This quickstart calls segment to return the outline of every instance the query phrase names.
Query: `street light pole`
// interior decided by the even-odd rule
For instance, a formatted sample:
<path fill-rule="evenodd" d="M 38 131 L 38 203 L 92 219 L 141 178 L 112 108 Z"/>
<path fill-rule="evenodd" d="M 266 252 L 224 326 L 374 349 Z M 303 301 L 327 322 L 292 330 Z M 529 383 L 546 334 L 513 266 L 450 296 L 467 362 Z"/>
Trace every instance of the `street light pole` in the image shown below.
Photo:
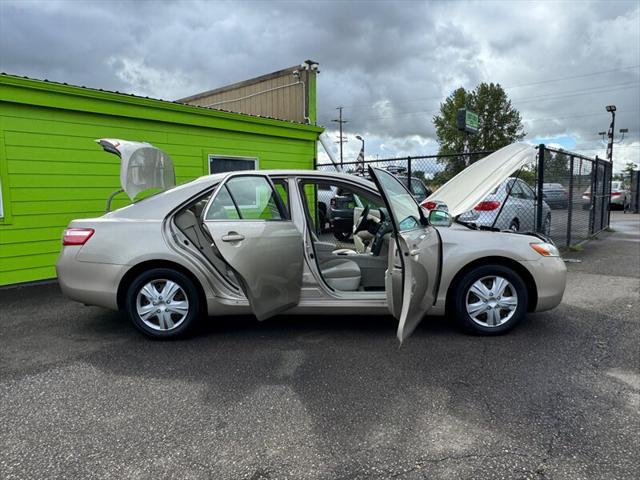
<path fill-rule="evenodd" d="M 607 150 L 606 154 L 608 161 L 612 163 L 612 158 L 614 138 L 615 118 L 616 107 L 617 106 L 613 105 L 606 106 L 606 111 L 611 113 L 611 123 L 609 129 L 607 133 L 608 139 Z"/>

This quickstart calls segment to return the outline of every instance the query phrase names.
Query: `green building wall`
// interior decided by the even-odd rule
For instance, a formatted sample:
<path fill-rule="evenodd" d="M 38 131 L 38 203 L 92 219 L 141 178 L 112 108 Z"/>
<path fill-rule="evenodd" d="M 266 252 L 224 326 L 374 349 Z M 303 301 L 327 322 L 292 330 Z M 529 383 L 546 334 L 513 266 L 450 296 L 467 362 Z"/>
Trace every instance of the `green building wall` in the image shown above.
<path fill-rule="evenodd" d="M 318 136 L 323 131 L 319 127 L 226 112 L 6 75 L 0 75 L 0 177 L 4 214 L 0 221 L 0 285 L 5 285 L 54 278 L 56 259 L 61 247 L 61 233 L 72 219 L 103 215 L 107 196 L 119 188 L 119 158 L 106 152 L 93 140 L 106 137 L 148 142 L 168 152 L 174 163 L 178 183 L 208 174 L 208 155 L 256 157 L 260 169 L 294 168 L 313 169 Z M 114 209 L 124 205 L 126 201 L 121 194 L 113 204 Z"/>

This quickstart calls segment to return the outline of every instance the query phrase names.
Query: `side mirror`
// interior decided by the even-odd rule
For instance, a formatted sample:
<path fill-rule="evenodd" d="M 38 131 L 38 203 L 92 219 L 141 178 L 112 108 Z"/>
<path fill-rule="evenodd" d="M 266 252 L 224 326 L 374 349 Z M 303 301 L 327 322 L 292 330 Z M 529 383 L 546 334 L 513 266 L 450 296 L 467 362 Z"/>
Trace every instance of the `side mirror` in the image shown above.
<path fill-rule="evenodd" d="M 428 217 L 429 223 L 433 226 L 438 226 L 447 227 L 451 226 L 453 222 L 452 218 L 449 213 L 441 210 L 431 210 Z"/>

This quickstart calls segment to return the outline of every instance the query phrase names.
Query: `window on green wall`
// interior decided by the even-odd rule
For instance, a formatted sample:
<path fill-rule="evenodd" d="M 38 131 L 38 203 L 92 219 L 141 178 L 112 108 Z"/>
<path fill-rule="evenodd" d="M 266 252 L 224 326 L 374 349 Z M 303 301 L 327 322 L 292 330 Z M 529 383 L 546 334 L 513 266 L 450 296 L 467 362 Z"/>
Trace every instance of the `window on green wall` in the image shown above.
<path fill-rule="evenodd" d="M 254 170 L 258 169 L 258 162 L 257 158 L 250 157 L 246 157 L 224 156 L 211 154 L 208 155 L 209 171 L 210 174 L 249 170 Z"/>

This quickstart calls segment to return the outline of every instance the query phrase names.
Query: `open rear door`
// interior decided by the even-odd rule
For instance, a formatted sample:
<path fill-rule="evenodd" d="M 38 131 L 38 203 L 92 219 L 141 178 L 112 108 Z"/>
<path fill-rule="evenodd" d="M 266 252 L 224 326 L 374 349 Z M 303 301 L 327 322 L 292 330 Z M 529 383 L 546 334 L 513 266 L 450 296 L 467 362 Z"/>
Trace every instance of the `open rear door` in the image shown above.
<path fill-rule="evenodd" d="M 428 225 L 422 214 L 421 209 L 405 186 L 393 175 L 383 170 L 369 167 L 369 171 L 385 202 L 393 223 L 395 243 L 389 250 L 389 265 L 386 274 L 385 288 L 390 311 L 399 321 L 397 336 L 401 342 L 410 335 L 433 305 L 436 298 L 440 275 L 440 238 L 436 229 Z"/>
<path fill-rule="evenodd" d="M 303 267 L 303 242 L 301 234 L 288 216 L 287 211 L 267 175 L 252 173 L 231 174 L 218 186 L 204 211 L 203 222 L 210 233 L 215 246 L 234 273 L 249 302 L 253 312 L 260 321 L 299 304 L 301 290 Z"/>

